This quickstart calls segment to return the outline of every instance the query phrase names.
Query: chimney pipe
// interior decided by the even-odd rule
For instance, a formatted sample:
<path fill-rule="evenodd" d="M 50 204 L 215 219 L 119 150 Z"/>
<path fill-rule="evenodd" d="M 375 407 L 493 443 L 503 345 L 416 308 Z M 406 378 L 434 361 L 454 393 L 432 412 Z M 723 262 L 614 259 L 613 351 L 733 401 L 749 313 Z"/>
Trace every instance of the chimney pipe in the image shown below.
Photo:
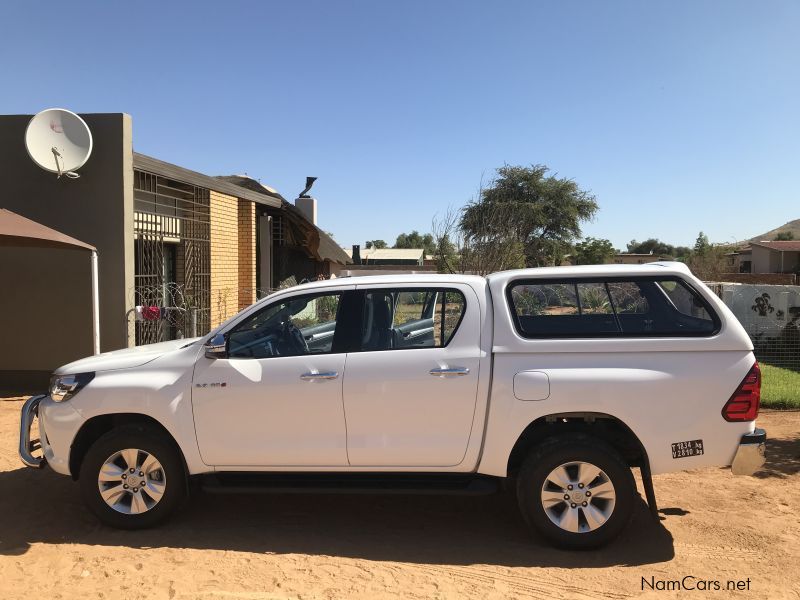
<path fill-rule="evenodd" d="M 318 177 L 306 177 L 306 186 L 295 201 L 295 205 L 310 222 L 316 226 L 317 224 L 317 200 L 308 194 L 308 193 Z"/>
<path fill-rule="evenodd" d="M 317 226 L 317 200 L 312 197 L 304 196 L 302 197 L 298 197 L 295 201 L 295 206 L 305 217 L 308 221 Z"/>
<path fill-rule="evenodd" d="M 355 243 L 352 247 L 352 259 L 354 264 L 359 265 L 361 264 L 360 245 L 356 244 Z"/>

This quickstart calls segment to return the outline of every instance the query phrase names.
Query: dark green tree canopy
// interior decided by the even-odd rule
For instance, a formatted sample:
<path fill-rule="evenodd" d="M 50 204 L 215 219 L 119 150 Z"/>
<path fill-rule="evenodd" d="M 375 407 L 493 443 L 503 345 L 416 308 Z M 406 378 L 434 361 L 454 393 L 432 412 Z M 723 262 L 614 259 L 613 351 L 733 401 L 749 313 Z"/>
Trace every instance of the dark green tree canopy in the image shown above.
<path fill-rule="evenodd" d="M 481 190 L 480 197 L 466 206 L 461 216 L 460 228 L 466 237 L 477 244 L 511 240 L 522 245 L 527 266 L 554 264 L 574 240 L 581 235 L 581 223 L 592 219 L 599 208 L 595 198 L 591 193 L 581 189 L 573 180 L 548 174 L 549 170 L 545 165 L 519 166 L 507 165 L 498 169 L 496 177 L 489 186 Z"/>
<path fill-rule="evenodd" d="M 688 256 L 691 252 L 691 248 L 683 246 L 676 246 L 663 242 L 656 238 L 650 238 L 640 243 L 635 239 L 627 244 L 627 253 L 663 255 L 677 258 Z"/>
<path fill-rule="evenodd" d="M 419 248 L 423 248 L 426 254 L 435 254 L 437 249 L 437 245 L 432 234 L 420 234 L 418 231 L 414 230 L 410 233 L 401 233 L 396 239 L 394 248 L 409 248 L 414 249 Z"/>
<path fill-rule="evenodd" d="M 370 249 L 374 248 L 379 249 L 387 248 L 388 246 L 384 240 L 379 239 L 377 240 L 369 240 L 365 242 L 365 248 Z"/>
<path fill-rule="evenodd" d="M 588 237 L 575 245 L 575 263 L 579 265 L 585 265 L 604 264 L 614 257 L 616 251 L 610 241 L 606 239 L 597 239 L 592 237 Z"/>
<path fill-rule="evenodd" d="M 775 241 L 790 241 L 794 240 L 794 233 L 791 231 L 779 232 L 775 237 Z"/>

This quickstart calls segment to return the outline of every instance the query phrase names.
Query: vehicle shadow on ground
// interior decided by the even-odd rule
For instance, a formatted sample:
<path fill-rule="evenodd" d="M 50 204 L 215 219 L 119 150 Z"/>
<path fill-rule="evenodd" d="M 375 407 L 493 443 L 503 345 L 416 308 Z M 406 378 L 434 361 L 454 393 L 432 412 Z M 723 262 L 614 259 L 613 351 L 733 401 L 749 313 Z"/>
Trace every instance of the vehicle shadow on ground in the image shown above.
<path fill-rule="evenodd" d="M 763 469 L 753 476 L 760 478 L 770 478 L 777 477 L 782 478 L 800 473 L 800 438 L 780 439 L 770 439 L 768 436 L 766 444 L 766 463 Z"/>
<path fill-rule="evenodd" d="M 0 473 L 0 555 L 23 555 L 33 543 L 71 543 L 140 548 L 163 547 L 226 550 L 257 553 L 296 553 L 422 564 L 533 566 L 597 568 L 619 565 L 641 565 L 669 561 L 674 555 L 672 535 L 659 523 L 652 519 L 644 502 L 638 502 L 632 524 L 619 539 L 599 552 L 571 552 L 554 550 L 543 540 L 528 533 L 517 510 L 514 497 L 509 494 L 473 497 L 454 496 L 232 495 L 195 494 L 181 512 L 161 527 L 145 531 L 120 531 L 101 526 L 82 504 L 77 483 L 46 470 L 42 472 L 24 468 Z"/>

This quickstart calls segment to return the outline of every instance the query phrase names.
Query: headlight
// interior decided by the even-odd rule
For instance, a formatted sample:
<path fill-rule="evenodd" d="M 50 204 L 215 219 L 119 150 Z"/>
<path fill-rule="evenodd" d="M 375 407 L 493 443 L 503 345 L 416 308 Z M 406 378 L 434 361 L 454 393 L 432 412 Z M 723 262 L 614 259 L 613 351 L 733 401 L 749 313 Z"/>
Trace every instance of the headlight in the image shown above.
<path fill-rule="evenodd" d="M 50 397 L 57 402 L 61 402 L 69 399 L 76 394 L 94 378 L 95 374 L 94 372 L 83 373 L 70 375 L 52 375 L 50 385 Z"/>

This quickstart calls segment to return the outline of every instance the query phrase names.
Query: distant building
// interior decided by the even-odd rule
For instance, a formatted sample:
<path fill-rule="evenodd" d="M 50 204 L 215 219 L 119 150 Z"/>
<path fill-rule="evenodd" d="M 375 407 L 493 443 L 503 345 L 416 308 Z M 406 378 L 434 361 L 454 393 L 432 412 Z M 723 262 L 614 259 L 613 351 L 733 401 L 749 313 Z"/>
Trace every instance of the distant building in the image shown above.
<path fill-rule="evenodd" d="M 391 274 L 436 273 L 437 269 L 435 262 L 426 260 L 424 249 L 401 249 L 387 248 L 379 249 L 375 248 L 363 249 L 358 245 L 354 245 L 351 249 L 344 251 L 353 263 L 343 266 L 337 266 L 334 272 L 338 276 L 357 276 Z"/>
<path fill-rule="evenodd" d="M 424 249 L 420 249 L 372 248 L 366 249 L 359 246 L 354 246 L 353 249 L 345 250 L 350 259 L 355 263 L 354 254 L 358 253 L 361 261 L 356 264 L 369 265 L 416 265 L 420 266 L 424 265 L 425 255 Z"/>
<path fill-rule="evenodd" d="M 729 265 L 734 272 L 763 274 L 768 273 L 800 273 L 800 241 L 766 241 L 751 242 L 749 246 L 744 247 L 729 255 Z"/>
<path fill-rule="evenodd" d="M 752 247 L 748 244 L 740 247 L 733 251 L 726 254 L 726 269 L 728 273 L 752 273 Z"/>

